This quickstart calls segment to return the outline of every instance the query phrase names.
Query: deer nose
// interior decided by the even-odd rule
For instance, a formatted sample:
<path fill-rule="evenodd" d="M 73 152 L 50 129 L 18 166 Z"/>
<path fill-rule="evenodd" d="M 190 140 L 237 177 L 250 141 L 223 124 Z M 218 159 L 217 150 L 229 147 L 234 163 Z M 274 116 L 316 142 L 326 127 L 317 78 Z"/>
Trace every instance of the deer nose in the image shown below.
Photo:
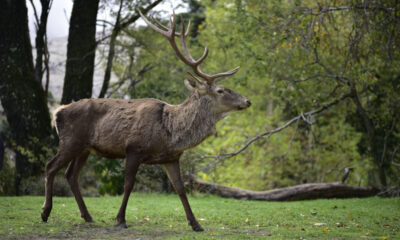
<path fill-rule="evenodd" d="M 247 100 L 246 103 L 249 108 L 251 105 L 251 101 Z"/>

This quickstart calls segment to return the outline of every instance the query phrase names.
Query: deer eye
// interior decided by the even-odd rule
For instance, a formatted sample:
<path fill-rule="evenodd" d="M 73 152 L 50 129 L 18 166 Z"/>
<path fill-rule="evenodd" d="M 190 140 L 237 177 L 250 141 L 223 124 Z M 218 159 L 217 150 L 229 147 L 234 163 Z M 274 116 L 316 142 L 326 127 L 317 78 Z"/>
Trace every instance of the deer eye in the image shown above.
<path fill-rule="evenodd" d="M 220 89 L 216 91 L 218 92 L 216 93 L 222 94 L 224 91 L 222 89 Z"/>

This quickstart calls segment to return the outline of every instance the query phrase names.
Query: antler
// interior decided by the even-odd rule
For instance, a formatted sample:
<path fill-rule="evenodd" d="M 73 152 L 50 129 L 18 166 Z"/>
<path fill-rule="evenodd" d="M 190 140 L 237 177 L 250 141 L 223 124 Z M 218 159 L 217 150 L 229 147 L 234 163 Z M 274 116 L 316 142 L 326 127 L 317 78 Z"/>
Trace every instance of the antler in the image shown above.
<path fill-rule="evenodd" d="M 170 26 L 169 28 L 163 25 L 155 19 L 153 17 L 153 21 L 158 25 L 158 27 L 149 21 L 139 10 L 140 15 L 147 24 L 150 27 L 168 39 L 172 47 L 176 53 L 179 58 L 186 64 L 190 66 L 196 74 L 210 84 L 214 82 L 216 78 L 233 75 L 238 71 L 239 67 L 237 67 L 231 71 L 210 75 L 203 72 L 200 67 L 201 64 L 208 55 L 208 47 L 205 47 L 203 54 L 199 59 L 195 60 L 190 53 L 186 44 L 186 38 L 189 34 L 190 22 L 189 20 L 188 26 L 185 33 L 185 24 L 181 16 L 181 32 L 176 32 L 176 18 L 174 13 L 170 19 Z M 185 55 L 181 52 L 177 46 L 175 41 L 175 37 L 178 37 L 180 39 L 182 47 L 185 53 Z"/>

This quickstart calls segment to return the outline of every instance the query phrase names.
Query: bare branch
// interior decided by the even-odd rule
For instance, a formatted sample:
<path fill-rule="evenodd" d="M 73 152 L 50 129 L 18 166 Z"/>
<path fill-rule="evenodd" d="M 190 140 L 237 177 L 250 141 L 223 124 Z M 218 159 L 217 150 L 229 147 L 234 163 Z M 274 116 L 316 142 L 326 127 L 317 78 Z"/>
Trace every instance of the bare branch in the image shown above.
<path fill-rule="evenodd" d="M 193 161 L 198 162 L 205 159 L 214 159 L 215 161 L 209 164 L 200 171 L 205 171 L 217 164 L 228 158 L 230 158 L 239 154 L 248 148 L 252 144 L 258 140 L 272 135 L 283 130 L 299 120 L 302 120 L 311 125 L 310 117 L 316 114 L 320 113 L 329 108 L 337 104 L 343 100 L 347 98 L 352 96 L 352 93 L 348 93 L 335 100 L 323 105 L 317 109 L 309 111 L 305 113 L 302 113 L 295 117 L 291 119 L 281 126 L 272 130 L 267 131 L 253 137 L 244 144 L 241 148 L 234 152 L 228 153 L 223 153 L 219 155 L 205 155 L 198 158 Z"/>
<path fill-rule="evenodd" d="M 35 25 L 36 31 L 38 30 L 39 22 L 40 24 L 39 18 L 38 16 L 36 7 L 33 1 L 34 0 L 30 0 L 31 5 L 34 13 L 34 17 L 36 22 Z"/>
<path fill-rule="evenodd" d="M 368 11 L 366 10 L 372 11 L 379 10 L 388 13 L 394 12 L 396 9 L 388 7 L 374 6 L 358 5 L 354 5 L 356 6 L 344 6 L 330 7 L 326 7 L 320 6 L 311 8 L 301 7 L 296 8 L 301 12 L 306 14 L 317 15 L 326 14 L 324 13 L 339 11 L 355 10 L 359 10 Z"/>
<path fill-rule="evenodd" d="M 104 24 L 107 24 L 111 26 L 114 26 L 114 23 L 108 21 L 103 19 L 98 19 L 95 21 L 100 22 Z"/>

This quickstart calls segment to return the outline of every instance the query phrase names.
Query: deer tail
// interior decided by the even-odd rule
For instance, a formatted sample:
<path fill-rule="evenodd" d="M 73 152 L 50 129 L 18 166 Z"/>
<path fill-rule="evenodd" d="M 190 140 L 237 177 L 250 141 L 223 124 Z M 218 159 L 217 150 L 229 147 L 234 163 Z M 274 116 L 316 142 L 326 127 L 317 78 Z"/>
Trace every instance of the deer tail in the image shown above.
<path fill-rule="evenodd" d="M 70 105 L 68 104 L 66 105 L 62 105 L 57 108 L 53 111 L 52 126 L 55 127 L 57 134 L 58 136 L 59 134 L 59 132 L 57 124 L 57 114 L 62 110 L 68 107 Z"/>

